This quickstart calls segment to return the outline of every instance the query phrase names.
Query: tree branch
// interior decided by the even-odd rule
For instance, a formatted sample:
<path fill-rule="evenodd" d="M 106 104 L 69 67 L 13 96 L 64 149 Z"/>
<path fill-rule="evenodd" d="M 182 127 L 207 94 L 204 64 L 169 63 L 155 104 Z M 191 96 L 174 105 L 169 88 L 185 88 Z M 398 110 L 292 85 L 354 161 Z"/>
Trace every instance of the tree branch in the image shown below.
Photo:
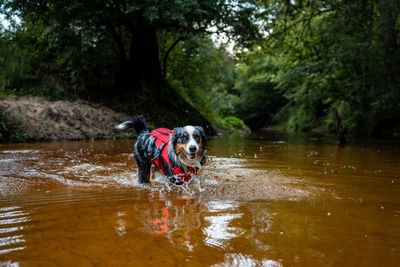
<path fill-rule="evenodd" d="M 168 49 L 165 53 L 162 58 L 163 67 L 162 70 L 162 74 L 164 79 L 166 78 L 167 70 L 167 60 L 170 53 L 176 46 L 179 42 L 184 40 L 184 38 L 183 37 L 179 37 L 178 39 L 174 41 L 174 42 Z"/>
<path fill-rule="evenodd" d="M 282 31 L 278 31 L 268 36 L 268 39 L 271 39 L 286 33 L 286 31 L 294 27 L 300 23 L 302 23 L 307 22 L 305 26 L 303 27 L 308 28 L 310 23 L 313 18 L 319 15 L 333 11 L 333 9 L 327 9 L 325 10 L 318 10 L 316 13 L 312 12 L 310 16 L 298 20 L 289 25 L 285 26 L 283 30 Z M 304 32 L 304 29 L 303 30 Z"/>

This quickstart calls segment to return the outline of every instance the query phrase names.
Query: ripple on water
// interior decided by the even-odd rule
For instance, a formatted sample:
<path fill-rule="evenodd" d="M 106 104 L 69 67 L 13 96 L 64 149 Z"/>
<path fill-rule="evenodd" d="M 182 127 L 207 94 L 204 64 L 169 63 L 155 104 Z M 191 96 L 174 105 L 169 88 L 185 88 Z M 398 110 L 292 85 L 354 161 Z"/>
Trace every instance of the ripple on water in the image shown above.
<path fill-rule="evenodd" d="M 224 262 L 213 265 L 213 267 L 228 266 L 253 266 L 274 267 L 279 267 L 283 266 L 280 262 L 272 260 L 267 259 L 257 260 L 252 257 L 252 256 L 248 255 L 244 255 L 240 253 L 229 253 L 225 255 L 225 257 Z"/>
<path fill-rule="evenodd" d="M 231 159 L 212 157 L 208 172 L 208 176 L 205 181 L 205 188 L 211 198 L 238 200 L 239 199 L 245 200 L 264 199 L 283 199 L 296 200 L 305 198 L 315 194 L 320 194 L 325 191 L 323 186 L 315 184 L 305 183 L 301 181 L 297 178 L 289 177 L 276 170 L 262 170 L 250 168 L 245 165 L 246 160 L 242 159 Z"/>
<path fill-rule="evenodd" d="M 17 150 L 6 150 L 0 151 L 0 154 L 28 154 L 41 153 L 44 151 L 38 150 L 21 150 L 15 149 Z"/>
<path fill-rule="evenodd" d="M 209 162 L 201 172 L 200 176 L 193 177 L 189 182 L 179 186 L 173 185 L 161 174 L 158 171 L 151 183 L 147 188 L 151 191 L 159 191 L 176 192 L 187 195 L 202 194 L 206 199 L 216 197 L 223 199 L 299 199 L 323 192 L 323 188 L 315 185 L 305 184 L 293 178 L 286 176 L 275 170 L 259 170 L 246 167 L 246 159 L 241 159 L 210 157 Z M 54 177 L 48 174 L 42 173 L 43 177 L 52 178 L 64 184 L 72 186 L 91 186 L 112 187 L 119 186 L 139 188 L 144 188 L 138 183 L 137 176 L 137 169 L 136 165 L 126 164 L 126 159 L 122 159 L 122 163 L 109 160 L 101 163 L 95 162 L 73 162 L 57 171 Z M 124 157 L 130 157 L 129 153 Z"/>
<path fill-rule="evenodd" d="M 24 237 L 23 232 L 25 225 L 29 220 L 28 214 L 22 210 L 19 206 L 9 206 L 7 207 L 1 207 L 0 210 L 0 255 L 24 249 L 26 241 Z"/>
<path fill-rule="evenodd" d="M 228 245 L 228 241 L 240 235 L 240 229 L 235 227 L 229 226 L 231 222 L 235 219 L 241 218 L 243 214 L 236 211 L 239 205 L 239 204 L 233 201 L 210 201 L 207 205 L 210 214 L 204 218 L 210 225 L 202 230 L 205 235 L 206 235 L 205 242 L 207 245 L 220 248 L 224 248 Z"/>
<path fill-rule="evenodd" d="M 75 187 L 122 187 L 144 188 L 137 182 L 137 168 L 131 153 L 119 153 L 115 154 L 97 153 L 90 149 L 75 151 L 58 151 L 52 154 L 47 151 L 33 150 L 8 150 L 0 152 L 0 160 L 9 161 L 0 168 L 0 175 L 17 178 L 23 178 L 25 183 L 41 181 L 45 183 L 52 182 Z M 181 186 L 173 186 L 162 174 L 157 174 L 148 189 L 152 191 L 159 191 L 176 192 L 188 195 L 201 194 L 203 198 L 238 199 L 299 199 L 323 192 L 323 188 L 316 185 L 305 184 L 274 170 L 261 170 L 248 167 L 248 159 L 209 156 L 207 164 L 199 177 L 195 177 L 188 182 Z"/>

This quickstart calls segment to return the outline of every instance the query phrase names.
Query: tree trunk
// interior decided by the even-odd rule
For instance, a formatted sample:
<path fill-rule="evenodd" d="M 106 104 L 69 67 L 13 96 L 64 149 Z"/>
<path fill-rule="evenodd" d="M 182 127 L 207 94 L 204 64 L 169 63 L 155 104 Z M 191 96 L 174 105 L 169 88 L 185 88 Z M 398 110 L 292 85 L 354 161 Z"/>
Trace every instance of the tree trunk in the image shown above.
<path fill-rule="evenodd" d="M 129 60 L 131 66 L 130 70 L 132 79 L 131 82 L 136 85 L 136 89 L 140 91 L 147 90 L 151 90 L 156 88 L 162 83 L 161 67 L 158 55 L 158 42 L 156 29 L 132 30 L 131 33 L 131 40 Z"/>
<path fill-rule="evenodd" d="M 332 109 L 332 113 L 335 126 L 336 129 L 336 133 L 339 140 L 339 144 L 344 145 L 346 142 L 342 127 L 341 120 L 338 114 L 336 107 L 333 106 Z"/>
<path fill-rule="evenodd" d="M 119 73 L 117 84 L 117 89 L 113 92 L 119 96 L 116 99 L 124 104 L 121 111 L 127 112 L 133 115 L 140 113 L 144 115 L 158 126 L 167 127 L 171 128 L 188 124 L 202 125 L 208 133 L 215 134 L 211 125 L 200 113 L 186 102 L 168 83 L 164 78 L 161 71 L 161 66 L 159 58 L 159 52 L 156 28 L 152 29 L 147 28 L 140 30 L 130 30 L 131 40 L 127 61 L 120 61 Z M 113 103 L 120 106 L 122 103 Z"/>

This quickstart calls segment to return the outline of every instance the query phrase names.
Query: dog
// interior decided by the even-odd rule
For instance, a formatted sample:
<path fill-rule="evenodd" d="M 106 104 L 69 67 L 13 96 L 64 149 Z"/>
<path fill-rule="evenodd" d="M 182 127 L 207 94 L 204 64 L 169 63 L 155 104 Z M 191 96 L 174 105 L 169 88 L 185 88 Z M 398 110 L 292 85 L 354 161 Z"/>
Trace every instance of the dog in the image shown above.
<path fill-rule="evenodd" d="M 134 146 L 134 155 L 138 168 L 138 179 L 140 184 L 147 185 L 154 174 L 152 168 L 156 167 L 170 182 L 176 185 L 181 185 L 191 179 L 193 175 L 197 175 L 201 168 L 206 162 L 207 143 L 204 129 L 200 126 L 193 126 L 189 125 L 182 127 L 177 127 L 172 130 L 164 128 L 159 128 L 150 132 L 145 118 L 141 115 L 139 115 L 112 128 L 119 131 L 133 127 L 138 135 L 137 139 Z"/>

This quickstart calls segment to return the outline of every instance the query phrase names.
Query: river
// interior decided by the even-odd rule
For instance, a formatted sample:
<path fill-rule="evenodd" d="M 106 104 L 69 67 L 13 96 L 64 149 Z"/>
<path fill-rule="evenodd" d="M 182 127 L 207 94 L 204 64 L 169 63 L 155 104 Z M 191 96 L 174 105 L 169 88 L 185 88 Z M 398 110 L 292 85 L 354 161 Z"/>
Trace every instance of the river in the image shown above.
<path fill-rule="evenodd" d="M 384 142 L 358 141 L 345 146 L 337 146 L 334 140 L 321 136 L 280 134 L 272 132 L 260 132 L 255 134 L 214 137 L 209 140 L 208 161 L 200 175 L 184 187 L 172 187 L 159 175 L 148 187 L 141 187 L 137 182 L 132 140 L 81 141 L 20 144 L 0 144 L 0 265 L 17 266 L 267 266 L 400 266 L 400 146 Z"/>

